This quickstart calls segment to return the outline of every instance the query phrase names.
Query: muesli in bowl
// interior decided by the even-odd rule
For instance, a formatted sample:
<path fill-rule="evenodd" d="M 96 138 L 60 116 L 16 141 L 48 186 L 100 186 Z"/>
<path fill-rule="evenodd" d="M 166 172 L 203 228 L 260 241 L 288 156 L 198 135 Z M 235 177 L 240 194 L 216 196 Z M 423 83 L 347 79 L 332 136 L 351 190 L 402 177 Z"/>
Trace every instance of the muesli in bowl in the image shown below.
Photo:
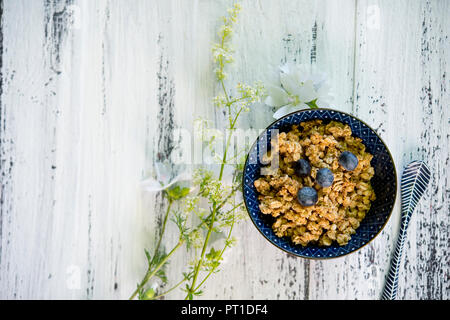
<path fill-rule="evenodd" d="M 255 181 L 254 185 L 258 193 L 259 207 L 262 213 L 270 215 L 275 218 L 272 228 L 278 237 L 289 237 L 293 243 L 305 246 L 312 243 L 322 246 L 329 246 L 334 242 L 341 246 L 347 244 L 370 209 L 371 203 L 376 197 L 370 181 L 374 174 L 374 169 L 370 163 L 373 156 L 367 151 L 361 139 L 353 136 L 350 126 L 333 120 L 326 124 L 321 120 L 311 120 L 292 126 L 290 131 L 280 133 L 271 142 L 271 148 L 263 157 L 263 163 L 271 163 L 272 157 L 279 157 L 279 166 Z"/>

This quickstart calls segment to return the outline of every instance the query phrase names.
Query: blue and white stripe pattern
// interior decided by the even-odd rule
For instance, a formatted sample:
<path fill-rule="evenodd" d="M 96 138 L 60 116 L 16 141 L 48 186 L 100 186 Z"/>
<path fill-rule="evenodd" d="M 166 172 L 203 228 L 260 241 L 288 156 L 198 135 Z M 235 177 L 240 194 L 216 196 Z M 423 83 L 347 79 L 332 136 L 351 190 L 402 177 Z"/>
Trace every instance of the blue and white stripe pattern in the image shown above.
<path fill-rule="evenodd" d="M 382 297 L 383 300 L 394 300 L 396 297 L 398 286 L 398 274 L 401 261 L 402 251 L 407 232 L 407 229 L 413 212 L 419 200 L 424 193 L 430 180 L 430 170 L 423 161 L 414 161 L 408 164 L 403 173 L 401 183 L 401 199 L 402 203 L 401 210 L 401 222 L 400 231 L 395 250 L 392 258 L 391 265 L 386 281 Z"/>

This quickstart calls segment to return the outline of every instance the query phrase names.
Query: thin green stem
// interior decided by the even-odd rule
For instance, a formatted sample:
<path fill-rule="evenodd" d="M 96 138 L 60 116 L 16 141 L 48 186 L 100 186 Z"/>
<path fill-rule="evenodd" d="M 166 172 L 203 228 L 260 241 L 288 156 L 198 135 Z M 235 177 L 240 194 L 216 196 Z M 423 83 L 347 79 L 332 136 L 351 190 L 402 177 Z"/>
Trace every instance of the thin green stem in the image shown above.
<path fill-rule="evenodd" d="M 211 221 L 209 225 L 208 232 L 204 242 L 200 259 L 195 269 L 193 279 L 190 288 L 191 293 L 196 291 L 192 290 L 195 286 L 198 275 L 199 272 L 203 263 L 204 257 L 206 250 L 212 231 L 215 220 L 216 213 L 219 209 L 216 203 L 214 203 L 212 212 Z M 230 132 L 226 147 L 224 153 L 219 176 L 219 181 L 221 181 L 223 176 L 223 171 L 225 164 L 226 156 L 228 148 L 229 148 L 232 130 Z M 226 202 L 226 200 L 221 203 L 220 207 L 222 207 Z M 234 193 L 234 189 L 230 193 L 230 197 Z M 233 122 L 232 127 L 236 122 L 236 117 Z M 185 299 L 189 298 L 189 292 L 188 294 Z M 231 114 L 230 117 L 231 119 Z"/>
<path fill-rule="evenodd" d="M 219 179 L 220 182 L 222 180 L 223 172 L 226 163 L 227 157 L 227 152 L 229 148 L 231 140 L 231 137 L 236 124 L 237 120 L 241 113 L 244 109 L 244 107 L 241 107 L 241 108 L 236 114 L 234 118 L 231 115 L 231 110 L 229 110 L 230 127 L 226 145 L 224 152 L 223 158 L 220 170 Z"/>
<path fill-rule="evenodd" d="M 230 104 L 230 99 L 227 93 L 223 79 L 221 79 L 219 80 L 221 85 L 228 105 Z M 219 60 L 220 75 L 221 74 L 223 74 L 224 66 L 223 59 L 222 55 Z M 222 34 L 221 43 L 221 49 L 224 49 L 224 45 L 226 36 L 225 34 Z"/>
<path fill-rule="evenodd" d="M 220 209 L 226 202 L 226 199 L 219 206 L 214 202 L 211 214 L 211 218 L 209 223 L 208 232 L 204 241 L 204 242 L 200 258 L 197 265 L 195 266 L 194 273 L 191 284 L 188 290 L 188 293 L 185 299 L 189 298 L 191 294 L 195 292 L 197 278 L 202 266 L 206 251 L 209 241 L 214 225 L 217 213 Z M 224 169 L 226 163 L 227 155 L 234 127 L 239 116 L 243 109 L 239 110 L 233 120 L 231 105 L 239 100 L 235 99 L 231 101 L 229 96 L 222 76 L 219 81 L 227 102 L 226 105 L 228 109 L 229 130 L 230 130 L 226 144 L 223 156 L 218 180 L 222 181 Z M 224 64 L 222 56 L 219 60 L 219 64 L 220 74 L 223 75 Z M 224 32 L 221 41 L 221 48 L 223 49 L 225 41 L 226 36 Z M 233 189 L 230 194 L 231 197 L 234 193 Z M 230 229 L 230 233 L 231 235 L 232 226 Z M 233 222 L 234 225 L 234 219 Z"/>
<path fill-rule="evenodd" d="M 224 81 L 221 78 L 220 82 L 222 89 L 224 93 L 225 97 L 227 101 L 227 105 L 230 106 L 231 106 L 230 99 L 227 93 L 227 91 L 225 87 Z"/>
<path fill-rule="evenodd" d="M 169 214 L 173 203 L 173 199 L 169 198 L 169 202 L 168 205 L 163 222 L 163 224 L 159 238 L 158 242 L 155 249 L 155 252 L 152 259 L 149 264 L 147 272 L 144 278 L 141 282 L 139 286 L 130 298 L 130 299 L 134 299 L 134 298 L 142 287 L 146 284 L 151 277 L 151 273 L 152 267 L 158 254 L 159 250 L 165 230 Z M 155 271 L 158 271 L 160 267 L 157 267 L 159 268 Z"/>
<path fill-rule="evenodd" d="M 247 99 L 247 97 L 242 97 L 234 99 L 229 102 L 229 105 L 231 105 L 237 102 L 239 102 L 243 100 Z"/>
<path fill-rule="evenodd" d="M 231 37 L 230 27 L 235 20 L 240 7 L 236 4 L 230 13 L 230 17 L 225 19 L 225 24 L 222 30 L 220 48 L 224 51 L 220 55 L 218 61 L 217 78 L 226 100 L 225 108 L 228 112 L 229 132 L 220 168 L 218 181 L 222 182 L 225 166 L 228 162 L 227 155 L 238 118 L 242 111 L 246 109 L 240 102 L 248 98 L 242 90 L 238 87 L 241 97 L 235 98 L 229 95 L 224 80 L 226 76 L 224 72 L 226 64 L 231 62 L 227 55 L 232 51 L 225 44 Z M 211 197 L 207 197 L 210 201 L 210 214 L 204 219 L 199 215 L 201 221 L 191 232 L 197 231 L 207 225 L 207 234 L 204 241 L 200 257 L 192 272 L 165 292 L 158 295 L 152 299 L 157 299 L 167 294 L 177 288 L 186 281 L 193 281 L 186 286 L 188 295 L 187 293 L 186 299 L 198 293 L 197 291 L 217 268 L 217 266 L 213 267 L 199 285 L 196 285 L 205 260 L 208 256 L 206 252 L 216 222 L 217 216 L 220 216 L 222 209 L 236 193 L 235 179 L 236 175 L 233 176 L 233 184 L 229 194 L 218 199 Z M 184 222 L 184 225 L 179 225 L 179 220 L 176 221 L 180 229 L 180 237 L 177 245 L 165 256 L 159 261 L 161 255 L 156 259 L 161 244 L 172 202 L 169 198 L 169 205 L 164 220 L 157 246 L 156 245 L 155 255 L 149 263 L 148 269 L 143 279 L 135 291 L 129 299 L 133 299 L 142 292 L 146 284 L 165 264 L 178 248 L 185 242 L 188 235 L 186 226 L 187 218 Z M 220 253 L 219 260 L 221 260 L 224 252 L 231 244 L 230 240 L 233 228 L 237 218 L 233 215 L 227 239 L 224 247 Z M 228 215 L 241 205 L 241 203 L 229 210 L 224 214 Z M 228 218 L 226 225 L 230 225 L 230 221 Z M 213 48 L 216 50 L 217 46 Z"/>
<path fill-rule="evenodd" d="M 234 129 L 236 123 L 238 118 L 243 110 L 244 110 L 244 107 L 241 107 L 241 108 L 237 113 L 232 123 L 231 129 Z"/>
<path fill-rule="evenodd" d="M 245 152 L 245 150 L 241 150 L 237 152 L 235 156 L 234 154 L 234 156 L 227 159 L 226 158 L 226 163 L 230 163 L 232 161 L 236 159 L 240 156 Z"/>
<path fill-rule="evenodd" d="M 202 250 L 200 259 L 195 269 L 195 271 L 192 282 L 190 288 L 191 293 L 193 291 L 192 290 L 195 286 L 198 275 L 203 263 L 204 257 L 206 253 L 206 249 L 209 242 L 209 238 L 210 238 L 215 220 L 215 216 L 217 211 L 215 206 L 217 205 L 213 204 L 213 209 L 212 213 L 211 222 L 209 226 L 207 235 L 206 236 Z M 189 292 L 188 294 L 185 299 L 189 298 Z"/>
<path fill-rule="evenodd" d="M 172 287 L 163 293 L 156 296 L 151 299 L 155 300 L 161 297 L 166 295 L 172 291 L 177 288 L 183 283 L 187 280 L 184 277 L 182 280 Z"/>
<path fill-rule="evenodd" d="M 226 145 L 224 152 L 221 166 L 220 171 L 219 177 L 219 181 L 221 181 L 223 176 L 223 172 L 225 165 L 227 156 L 227 152 L 230 145 L 230 142 L 233 130 L 232 131 L 233 127 L 231 127 L 229 132 Z"/>
<path fill-rule="evenodd" d="M 214 202 L 213 207 L 211 219 L 209 226 L 207 235 L 204 242 L 200 259 L 195 269 L 195 270 L 192 282 L 190 288 L 191 292 L 193 291 L 192 290 L 195 286 L 198 275 L 199 272 L 203 263 L 204 257 L 209 240 L 210 237 L 212 232 L 216 214 L 218 210 L 216 202 L 215 204 Z M 219 181 L 223 180 L 222 179 L 226 156 L 230 141 L 231 137 L 231 133 L 232 131 L 230 129 L 230 135 L 228 139 L 226 147 L 224 152 L 223 159 L 220 170 Z M 189 292 L 188 294 L 185 299 L 189 298 Z M 224 205 L 225 201 L 221 203 Z"/>
<path fill-rule="evenodd" d="M 165 215 L 164 219 L 163 224 L 160 235 L 155 251 L 154 255 L 149 265 L 149 269 L 150 269 L 154 262 L 159 250 L 161 243 L 165 230 L 169 214 L 172 206 L 173 200 L 172 198 L 169 198 L 168 202 L 169 201 L 167 209 Z"/>
<path fill-rule="evenodd" d="M 219 256 L 218 261 L 220 261 L 224 253 L 224 252 L 228 246 L 227 242 L 231 239 L 231 236 L 234 225 L 235 224 L 235 220 L 233 218 L 233 222 L 230 228 L 226 241 L 226 243 Z M 216 270 L 218 266 L 217 266 L 213 268 L 209 271 L 209 272 L 196 288 L 195 287 L 194 291 L 197 291 L 206 281 L 210 276 Z M 233 211 L 236 207 L 233 209 L 232 209 Z"/>
<path fill-rule="evenodd" d="M 243 205 L 243 202 L 241 202 L 237 205 L 236 205 L 226 212 L 223 214 L 226 215 L 239 207 Z"/>
<path fill-rule="evenodd" d="M 145 285 L 157 272 L 167 261 L 174 253 L 178 248 L 180 248 L 184 241 L 183 239 L 180 239 L 176 246 L 169 252 L 153 270 L 149 268 L 145 276 L 135 291 L 131 296 L 129 299 L 132 301 Z"/>
<path fill-rule="evenodd" d="M 216 210 L 217 211 L 221 209 L 226 203 L 238 188 L 239 187 L 236 187 L 231 190 L 229 195 L 220 203 L 217 205 Z M 196 226 L 193 230 L 196 231 L 202 227 L 204 223 L 205 225 L 212 216 L 212 213 L 211 213 L 204 219 L 200 219 L 203 221 Z"/>

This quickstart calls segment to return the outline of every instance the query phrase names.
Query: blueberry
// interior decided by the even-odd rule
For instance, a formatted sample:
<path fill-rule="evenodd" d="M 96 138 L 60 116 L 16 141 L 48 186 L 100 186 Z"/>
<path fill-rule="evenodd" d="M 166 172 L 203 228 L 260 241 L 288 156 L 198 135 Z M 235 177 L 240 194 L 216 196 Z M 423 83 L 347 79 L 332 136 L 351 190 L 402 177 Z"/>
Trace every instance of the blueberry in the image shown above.
<path fill-rule="evenodd" d="M 318 196 L 317 192 L 314 188 L 308 187 L 302 187 L 298 192 L 297 196 L 298 200 L 301 205 L 306 207 L 315 205 L 316 204 L 318 200 Z"/>
<path fill-rule="evenodd" d="M 296 174 L 301 177 L 305 177 L 311 174 L 311 167 L 308 161 L 304 159 L 300 159 L 295 163 L 294 168 Z"/>
<path fill-rule="evenodd" d="M 346 170 L 351 171 L 355 169 L 358 165 L 358 158 L 352 153 L 348 151 L 345 151 L 344 153 L 343 151 L 339 158 L 339 164 Z"/>
<path fill-rule="evenodd" d="M 331 186 L 334 180 L 334 176 L 330 169 L 326 168 L 323 168 L 319 170 L 316 175 L 316 180 L 318 184 L 322 187 L 327 187 Z"/>

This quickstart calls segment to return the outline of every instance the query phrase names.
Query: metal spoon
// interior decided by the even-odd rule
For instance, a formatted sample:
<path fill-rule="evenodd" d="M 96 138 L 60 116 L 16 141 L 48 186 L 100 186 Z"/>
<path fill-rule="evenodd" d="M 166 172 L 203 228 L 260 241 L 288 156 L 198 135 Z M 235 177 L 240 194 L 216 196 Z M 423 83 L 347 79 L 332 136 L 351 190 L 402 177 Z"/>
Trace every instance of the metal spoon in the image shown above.
<path fill-rule="evenodd" d="M 392 258 L 389 272 L 385 284 L 381 299 L 386 300 L 393 300 L 396 298 L 398 286 L 398 276 L 404 242 L 406 238 L 406 234 L 410 219 L 417 204 L 427 187 L 430 180 L 430 170 L 424 162 L 420 161 L 413 161 L 407 165 L 403 173 L 401 181 L 401 200 L 402 204 L 401 209 L 401 222 L 400 231 L 395 250 Z"/>

